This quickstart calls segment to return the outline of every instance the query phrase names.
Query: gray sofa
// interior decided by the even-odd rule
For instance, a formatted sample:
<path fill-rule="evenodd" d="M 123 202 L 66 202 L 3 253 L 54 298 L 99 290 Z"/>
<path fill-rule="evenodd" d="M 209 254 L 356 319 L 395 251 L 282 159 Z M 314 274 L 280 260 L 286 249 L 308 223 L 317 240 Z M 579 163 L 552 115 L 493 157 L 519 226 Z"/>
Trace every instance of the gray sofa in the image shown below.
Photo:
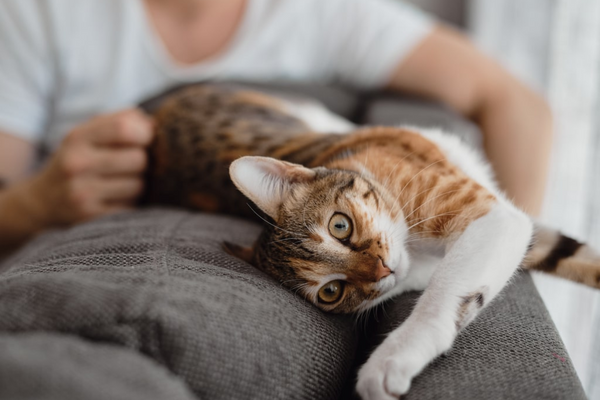
<path fill-rule="evenodd" d="M 372 347 L 407 316 L 418 295 L 412 292 L 393 300 L 371 318 L 357 321 L 351 316 L 325 315 L 257 270 L 221 251 L 222 240 L 250 245 L 261 228 L 253 222 L 229 217 L 171 209 L 151 208 L 105 218 L 68 229 L 44 234 L 16 253 L 0 267 L 0 399 L 99 399 L 326 399 L 353 398 L 354 375 Z M 452 351 L 437 359 L 416 379 L 406 399 L 585 399 L 584 392 L 558 335 L 528 274 L 522 274 L 460 335 Z M 364 123 L 402 123 L 440 126 L 474 137 L 476 128 L 442 107 L 425 101 L 382 94 L 358 95 L 347 90 L 325 87 L 269 85 L 269 90 L 282 90 L 315 96 L 336 112 Z M 159 98 L 143 104 L 148 110 L 158 105 Z"/>

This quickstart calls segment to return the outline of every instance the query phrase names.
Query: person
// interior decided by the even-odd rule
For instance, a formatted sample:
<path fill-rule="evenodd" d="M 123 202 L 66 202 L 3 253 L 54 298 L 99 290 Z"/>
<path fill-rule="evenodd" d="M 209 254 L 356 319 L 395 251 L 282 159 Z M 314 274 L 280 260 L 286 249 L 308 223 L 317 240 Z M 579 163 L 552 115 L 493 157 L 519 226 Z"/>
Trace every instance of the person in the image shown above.
<path fill-rule="evenodd" d="M 133 207 L 142 190 L 147 148 L 152 139 L 152 120 L 134 107 L 140 100 L 178 83 L 208 79 L 276 80 L 334 82 L 369 89 L 385 87 L 438 100 L 479 124 L 484 134 L 484 146 L 500 185 L 519 206 L 534 216 L 539 212 L 544 192 L 551 140 L 552 116 L 545 101 L 476 48 L 462 33 L 433 20 L 405 2 L 386 0 L 108 0 L 55 0 L 51 1 L 3 0 L 0 4 L 0 177 L 4 184 L 0 192 L 0 253 L 10 251 L 45 229 L 69 225 Z M 32 167 L 40 148 L 52 154 L 41 169 Z"/>

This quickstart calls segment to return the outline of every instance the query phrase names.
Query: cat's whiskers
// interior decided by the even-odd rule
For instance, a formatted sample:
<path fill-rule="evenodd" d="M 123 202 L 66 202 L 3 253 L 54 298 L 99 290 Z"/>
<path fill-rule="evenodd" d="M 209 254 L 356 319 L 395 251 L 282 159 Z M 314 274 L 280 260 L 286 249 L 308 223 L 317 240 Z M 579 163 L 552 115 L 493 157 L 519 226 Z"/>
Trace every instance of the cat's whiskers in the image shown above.
<path fill-rule="evenodd" d="M 355 326 L 360 329 L 362 324 L 362 329 L 365 334 L 367 333 L 368 322 L 369 320 L 369 315 L 372 309 L 372 307 L 368 307 L 367 303 L 365 305 L 358 308 L 355 314 Z"/>
<path fill-rule="evenodd" d="M 406 202 L 402 208 L 401 209 L 401 210 L 403 213 L 405 209 L 411 202 L 413 200 L 420 195 L 428 191 L 434 190 L 435 186 L 432 186 L 418 193 L 408 200 Z"/>
<path fill-rule="evenodd" d="M 284 285 L 289 282 L 299 282 L 303 283 L 303 281 L 299 279 L 289 279 L 291 280 L 282 281 L 281 280 L 280 285 Z"/>
<path fill-rule="evenodd" d="M 368 158 L 368 154 L 370 147 L 367 146 L 365 149 L 365 160 L 361 169 L 360 175 L 361 179 L 364 179 L 364 173 L 367 168 Z"/>
<path fill-rule="evenodd" d="M 423 168 L 412 177 L 404 186 L 396 198 L 394 202 L 392 212 L 394 212 L 396 206 L 400 206 L 399 200 L 401 196 L 411 182 L 418 176 L 423 172 L 434 165 L 441 162 L 445 160 L 446 159 L 441 159 L 431 163 L 427 166 Z"/>
<path fill-rule="evenodd" d="M 308 238 L 300 238 L 293 237 L 289 238 L 286 238 L 273 241 L 272 241 L 267 244 L 272 244 L 286 241 L 295 240 L 299 241 L 300 242 L 305 242 L 311 240 Z"/>
<path fill-rule="evenodd" d="M 434 200 L 442 196 L 452 193 L 460 191 L 462 189 L 457 189 L 455 190 L 447 191 L 437 195 L 429 199 L 423 203 L 418 207 L 414 209 L 411 213 L 405 216 L 405 219 L 407 219 L 422 207 Z"/>
<path fill-rule="evenodd" d="M 297 292 L 309 286 L 309 283 L 307 282 L 302 281 L 298 279 L 290 279 L 292 280 L 282 281 L 280 285 L 285 287 L 287 283 L 292 282 L 300 282 L 290 288 L 288 289 L 297 295 Z"/>
<path fill-rule="evenodd" d="M 384 315 L 385 320 L 389 320 L 389 314 L 388 314 L 386 309 L 385 304 L 386 303 L 382 302 L 377 305 L 377 308 L 381 307 L 382 311 Z"/>
<path fill-rule="evenodd" d="M 405 240 L 404 245 L 411 245 L 413 243 L 417 243 L 422 241 L 423 239 L 424 238 L 420 238 L 412 240 L 408 241 L 406 241 Z"/>
<path fill-rule="evenodd" d="M 430 220 L 441 216 L 448 215 L 460 215 L 454 212 L 459 212 L 463 210 L 461 209 L 457 210 L 455 210 L 450 212 L 438 214 L 431 217 L 425 219 L 412 225 L 406 229 L 408 230 L 412 229 L 412 228 Z"/>
<path fill-rule="evenodd" d="M 308 283 L 301 283 L 291 288 L 290 290 L 296 294 L 301 290 L 306 288 L 308 285 Z"/>
<path fill-rule="evenodd" d="M 407 244 L 410 243 L 420 241 L 424 239 L 426 239 L 426 237 L 419 236 L 428 233 L 439 233 L 442 231 L 438 230 L 431 230 L 429 231 L 420 231 L 409 235 L 403 243 Z"/>
<path fill-rule="evenodd" d="M 423 238 L 419 236 L 426 233 L 439 233 L 442 231 L 438 230 L 430 230 L 428 231 L 420 231 L 412 233 L 410 233 L 407 237 L 407 239 L 419 238 L 421 239 Z"/>
<path fill-rule="evenodd" d="M 376 308 L 374 307 L 370 307 L 366 309 L 366 312 L 363 320 L 364 324 L 364 332 L 367 333 L 367 331 L 370 319 L 371 319 L 371 316 Z"/>
<path fill-rule="evenodd" d="M 388 186 L 392 175 L 396 172 L 397 169 L 404 160 L 415 153 L 414 151 L 405 156 L 404 157 L 396 163 L 394 167 L 385 180 L 382 184 L 382 186 L 386 188 L 389 191 L 393 190 Z"/>

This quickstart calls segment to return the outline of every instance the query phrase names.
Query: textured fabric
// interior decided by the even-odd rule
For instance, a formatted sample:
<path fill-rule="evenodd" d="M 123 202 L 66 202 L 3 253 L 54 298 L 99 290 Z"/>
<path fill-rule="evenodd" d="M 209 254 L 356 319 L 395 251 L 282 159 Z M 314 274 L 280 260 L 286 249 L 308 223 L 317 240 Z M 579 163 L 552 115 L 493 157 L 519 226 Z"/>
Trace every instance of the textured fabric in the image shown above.
<path fill-rule="evenodd" d="M 192 400 L 196 399 L 181 379 L 171 374 L 163 367 L 136 352 L 126 350 L 119 346 L 95 343 L 78 338 L 74 336 L 48 333 L 32 333 L 20 335 L 0 335 L 0 399 L 13 400 L 75 400 L 79 399 L 92 400 Z"/>
<path fill-rule="evenodd" d="M 175 211 L 140 211 L 112 217 L 76 227 L 63 233 L 48 234 L 40 238 L 8 263 L 13 266 L 0 276 L 0 332 L 14 334 L 18 339 L 25 332 L 53 331 L 77 336 L 95 343 L 107 343 L 138 351 L 158 362 L 185 381 L 190 390 L 202 399 L 332 399 L 338 397 L 354 357 L 355 337 L 352 317 L 324 314 L 252 267 L 224 253 L 220 246 L 223 239 L 249 245 L 258 232 L 258 226 L 237 219 Z M 26 374 L 13 374 L 15 381 L 52 383 L 42 376 L 43 368 L 36 368 Z M 72 369 L 75 362 L 71 357 L 55 357 L 56 352 L 47 354 L 56 371 Z M 122 374 L 137 374 L 136 364 L 143 360 L 122 357 L 112 359 L 123 363 Z M 144 379 L 173 381 L 165 375 L 148 373 Z M 36 360 L 26 359 L 23 364 L 37 366 Z M 38 353 L 21 353 L 30 358 Z M 111 378 L 98 374 L 98 380 Z M 80 386 L 75 378 L 71 385 Z M 49 344 L 56 340 L 50 335 Z"/>
<path fill-rule="evenodd" d="M 0 345 L 13 350 L 0 357 L 0 376 L 11 377 L 0 381 L 0 393 L 23 393 L 24 388 L 38 385 L 53 396 L 36 398 L 52 399 L 116 380 L 114 384 L 128 393 L 141 381 L 157 383 L 175 399 L 187 397 L 182 383 L 200 399 L 276 398 L 281 399 L 335 399 L 345 385 L 347 398 L 353 391 L 353 380 L 348 378 L 356 347 L 356 332 L 353 318 L 324 314 L 249 266 L 230 257 L 219 248 L 222 239 L 248 245 L 260 229 L 254 224 L 231 218 L 165 210 L 146 210 L 107 218 L 63 232 L 45 234 L 7 262 L 9 269 L 0 275 Z M 574 399 L 585 398 L 563 346 L 528 275 L 521 275 L 460 335 L 452 351 L 436 361 L 415 379 L 407 399 L 521 399 L 525 398 Z M 373 340 L 378 340 L 407 317 L 418 295 L 412 292 L 391 301 L 381 312 L 357 325 L 363 337 L 357 367 L 362 362 Z M 45 371 L 50 364 L 59 378 L 76 368 L 82 375 L 57 382 Z M 79 364 L 81 356 L 99 360 L 96 370 Z M 105 371 L 104 363 L 113 363 L 121 372 L 113 376 Z M 180 377 L 181 382 L 166 373 L 159 365 Z M 114 398 L 103 392 L 89 398 Z M 150 393 L 152 387 L 140 386 L 140 393 Z M 134 357 L 132 350 L 142 353 L 146 357 Z M 41 354 L 37 349 L 41 346 L 50 348 Z M 82 378 L 92 380 L 83 386 Z"/>

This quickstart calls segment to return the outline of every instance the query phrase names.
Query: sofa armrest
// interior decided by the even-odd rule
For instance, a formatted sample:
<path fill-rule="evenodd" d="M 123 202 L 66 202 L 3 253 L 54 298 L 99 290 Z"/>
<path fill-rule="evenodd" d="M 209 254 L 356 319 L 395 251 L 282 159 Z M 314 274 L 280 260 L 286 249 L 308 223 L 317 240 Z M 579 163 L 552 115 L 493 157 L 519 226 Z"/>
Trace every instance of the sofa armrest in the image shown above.
<path fill-rule="evenodd" d="M 521 272 L 501 293 L 458 337 L 452 349 L 429 365 L 422 373 L 413 380 L 410 391 L 402 400 L 412 400 L 442 399 L 449 400 L 478 399 L 501 400 L 540 399 L 586 400 L 585 393 L 554 325 L 528 273 Z M 369 330 L 363 333 L 357 366 L 363 363 L 374 347 L 382 341 L 385 335 L 407 318 L 419 295 L 413 292 L 405 294 L 386 303 L 367 323 Z M 351 392 L 347 392 L 346 397 L 351 398 Z"/>

